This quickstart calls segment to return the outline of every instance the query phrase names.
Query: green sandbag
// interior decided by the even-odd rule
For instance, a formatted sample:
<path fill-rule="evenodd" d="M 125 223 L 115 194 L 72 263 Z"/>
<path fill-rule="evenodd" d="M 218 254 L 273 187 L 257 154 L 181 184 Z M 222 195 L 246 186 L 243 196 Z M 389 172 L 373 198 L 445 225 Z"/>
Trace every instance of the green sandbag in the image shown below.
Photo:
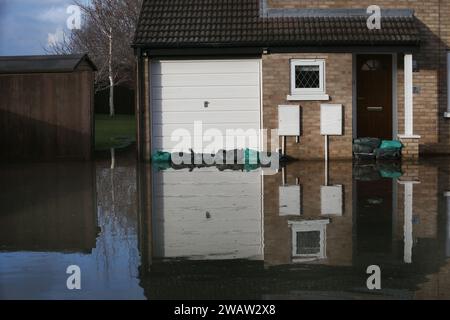
<path fill-rule="evenodd" d="M 353 146 L 353 152 L 357 154 L 369 154 L 374 152 L 374 150 L 376 149 L 369 145 L 355 144 Z"/>
<path fill-rule="evenodd" d="M 167 152 L 157 151 L 152 157 L 152 161 L 156 163 L 161 163 L 166 162 L 170 163 L 171 161 L 171 154 Z"/>
<path fill-rule="evenodd" d="M 397 179 L 403 176 L 402 172 L 386 170 L 380 170 L 380 173 L 383 178 L 396 179 Z"/>
<path fill-rule="evenodd" d="M 401 149 L 404 147 L 402 143 L 400 141 L 396 140 L 391 140 L 393 141 L 387 140 L 383 140 L 379 149 Z"/>
<path fill-rule="evenodd" d="M 164 171 L 170 169 L 172 169 L 172 164 L 169 162 L 155 162 L 154 161 L 153 166 L 157 171 Z"/>
<path fill-rule="evenodd" d="M 357 138 L 359 139 L 354 139 L 353 144 L 356 145 L 360 146 L 364 146 L 372 148 L 372 151 L 380 146 L 381 142 L 381 139 L 375 138 Z"/>
<path fill-rule="evenodd" d="M 244 155 L 245 159 L 245 164 L 247 164 L 254 165 L 259 164 L 259 152 L 254 150 L 249 149 L 245 149 Z"/>
<path fill-rule="evenodd" d="M 382 149 L 380 148 L 375 151 L 377 161 L 378 160 L 397 160 L 401 159 L 402 153 L 401 148 L 390 148 Z"/>

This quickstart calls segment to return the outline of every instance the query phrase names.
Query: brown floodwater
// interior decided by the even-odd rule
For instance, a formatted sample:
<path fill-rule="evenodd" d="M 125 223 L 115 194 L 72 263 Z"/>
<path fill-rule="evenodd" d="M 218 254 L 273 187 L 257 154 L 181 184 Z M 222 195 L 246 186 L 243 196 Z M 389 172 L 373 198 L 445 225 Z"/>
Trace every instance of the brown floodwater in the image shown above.
<path fill-rule="evenodd" d="M 419 164 L 331 162 L 327 168 L 323 162 L 293 162 L 278 172 L 267 169 L 221 170 L 217 168 L 175 169 L 158 167 L 134 162 L 133 155 L 118 154 L 112 170 L 109 158 L 89 163 L 71 163 L 2 164 L 0 168 L 0 299 L 386 299 L 450 299 L 450 192 L 450 158 L 423 159 Z M 381 290 L 368 290 L 366 269 L 373 264 L 380 267 Z M 67 289 L 67 268 L 74 265 L 80 268 L 81 290 Z"/>

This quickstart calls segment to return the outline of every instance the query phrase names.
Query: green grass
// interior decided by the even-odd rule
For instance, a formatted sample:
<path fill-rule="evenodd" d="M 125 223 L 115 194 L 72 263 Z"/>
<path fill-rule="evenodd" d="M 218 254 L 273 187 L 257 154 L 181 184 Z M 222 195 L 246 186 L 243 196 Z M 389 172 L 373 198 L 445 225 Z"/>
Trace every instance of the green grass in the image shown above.
<path fill-rule="evenodd" d="M 97 151 L 108 150 L 112 148 L 116 148 L 118 149 L 127 147 L 136 141 L 136 123 L 134 115 L 118 115 L 111 117 L 108 115 L 95 115 L 95 148 Z"/>

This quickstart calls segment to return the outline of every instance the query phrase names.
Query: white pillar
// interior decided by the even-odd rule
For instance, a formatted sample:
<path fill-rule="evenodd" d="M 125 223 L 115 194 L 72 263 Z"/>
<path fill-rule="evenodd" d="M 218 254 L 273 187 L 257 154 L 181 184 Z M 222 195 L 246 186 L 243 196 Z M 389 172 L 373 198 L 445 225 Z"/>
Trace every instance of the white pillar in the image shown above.
<path fill-rule="evenodd" d="M 404 92 L 405 101 L 404 105 L 405 111 L 405 137 L 413 137 L 413 54 L 405 54 L 404 59 L 404 82 L 405 94 Z"/>
<path fill-rule="evenodd" d="M 444 116 L 447 118 L 450 118 L 450 51 L 448 51 L 447 54 L 447 111 Z"/>

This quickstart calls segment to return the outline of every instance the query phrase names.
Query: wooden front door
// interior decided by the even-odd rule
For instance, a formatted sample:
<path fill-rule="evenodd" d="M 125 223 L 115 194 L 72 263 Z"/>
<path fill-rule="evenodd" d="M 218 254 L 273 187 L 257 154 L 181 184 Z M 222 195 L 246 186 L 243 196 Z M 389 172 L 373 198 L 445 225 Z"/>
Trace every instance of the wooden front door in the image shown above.
<path fill-rule="evenodd" d="M 391 140 L 393 137 L 393 112 L 392 89 L 393 85 L 392 80 L 392 55 L 357 55 L 357 134 L 358 138 L 367 137 L 371 137 Z"/>

